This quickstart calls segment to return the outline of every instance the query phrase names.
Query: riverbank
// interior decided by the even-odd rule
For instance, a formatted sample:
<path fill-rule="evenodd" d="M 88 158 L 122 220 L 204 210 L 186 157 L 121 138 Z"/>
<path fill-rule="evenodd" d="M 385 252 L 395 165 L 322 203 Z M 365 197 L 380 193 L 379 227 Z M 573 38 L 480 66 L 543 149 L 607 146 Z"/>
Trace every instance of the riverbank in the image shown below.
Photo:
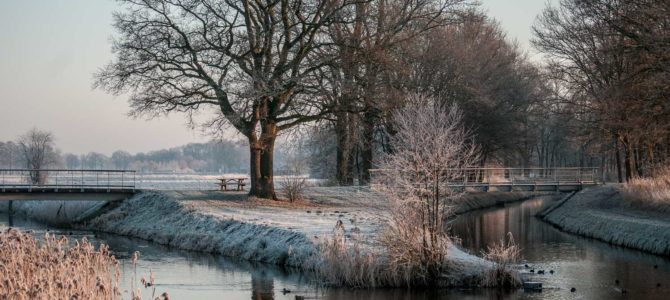
<path fill-rule="evenodd" d="M 544 214 L 543 220 L 567 232 L 592 238 L 616 245 L 640 250 L 664 256 L 670 256 L 670 215 L 664 212 L 632 206 L 623 198 L 621 186 L 617 185 L 607 185 L 589 188 L 581 191 L 567 199 L 559 206 Z"/>
<path fill-rule="evenodd" d="M 320 254 L 317 247 L 324 239 L 332 239 L 334 227 L 339 221 L 343 222 L 345 235 L 350 242 L 354 242 L 364 251 L 375 253 L 379 251 L 374 238 L 381 229 L 386 202 L 382 195 L 364 187 L 310 187 L 305 194 L 306 200 L 298 203 L 279 202 L 248 198 L 244 192 L 232 192 L 224 193 L 212 191 L 164 192 L 145 191 L 128 200 L 108 205 L 98 202 L 14 202 L 16 211 L 37 219 L 51 223 L 62 223 L 64 219 L 87 220 L 74 225 L 81 228 L 143 239 L 181 249 L 215 253 L 243 260 L 256 261 L 301 269 L 309 272 L 318 267 Z M 480 286 L 491 263 L 475 256 L 469 255 L 452 245 L 449 249 L 449 274 L 443 274 L 440 286 Z M 513 193 L 504 197 L 503 193 L 494 192 L 467 196 L 458 211 L 462 212 L 526 198 L 531 195 Z"/>

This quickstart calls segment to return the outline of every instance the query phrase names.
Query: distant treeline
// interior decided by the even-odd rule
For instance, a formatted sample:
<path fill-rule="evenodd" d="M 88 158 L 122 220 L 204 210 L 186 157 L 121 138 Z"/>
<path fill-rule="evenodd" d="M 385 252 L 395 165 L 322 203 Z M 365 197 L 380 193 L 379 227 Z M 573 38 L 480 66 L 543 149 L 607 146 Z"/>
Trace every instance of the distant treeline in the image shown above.
<path fill-rule="evenodd" d="M 49 151 L 52 158 L 46 167 L 51 168 L 86 169 L 131 169 L 143 172 L 178 172 L 182 173 L 205 172 L 239 172 L 244 173 L 248 172 L 249 158 L 249 153 L 246 145 L 234 141 L 224 140 L 218 140 L 205 143 L 192 143 L 182 146 L 143 153 L 132 154 L 123 150 L 114 151 L 110 156 L 96 152 L 90 152 L 85 154 L 61 153 L 54 149 Z M 10 141 L 6 142 L 0 141 L 0 168 L 26 168 L 27 165 L 19 142 Z"/>

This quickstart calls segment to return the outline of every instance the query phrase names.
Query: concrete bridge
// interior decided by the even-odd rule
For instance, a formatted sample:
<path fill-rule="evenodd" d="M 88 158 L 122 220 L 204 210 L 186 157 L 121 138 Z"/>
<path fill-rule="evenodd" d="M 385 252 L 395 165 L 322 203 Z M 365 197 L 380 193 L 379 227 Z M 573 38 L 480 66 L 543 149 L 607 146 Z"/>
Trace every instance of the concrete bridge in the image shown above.
<path fill-rule="evenodd" d="M 35 170 L 27 169 L 0 169 L 0 201 L 5 200 L 76 200 L 115 201 L 127 199 L 136 192 L 136 172 L 129 170 L 78 170 L 56 169 Z"/>
<path fill-rule="evenodd" d="M 441 172 L 448 180 L 442 183 L 450 188 L 466 192 L 511 191 L 553 191 L 568 192 L 580 190 L 585 187 L 598 184 L 598 168 L 562 167 L 564 168 L 481 168 L 447 169 Z M 373 183 L 388 179 L 388 172 L 383 169 L 374 169 L 370 171 Z"/>

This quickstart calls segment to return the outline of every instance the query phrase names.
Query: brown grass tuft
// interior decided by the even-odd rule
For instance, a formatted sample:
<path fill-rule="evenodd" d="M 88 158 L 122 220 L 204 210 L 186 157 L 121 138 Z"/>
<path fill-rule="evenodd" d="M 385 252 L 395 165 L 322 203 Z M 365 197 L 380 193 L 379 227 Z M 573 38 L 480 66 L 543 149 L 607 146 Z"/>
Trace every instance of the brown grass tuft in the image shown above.
<path fill-rule="evenodd" d="M 485 285 L 492 287 L 511 288 L 518 287 L 522 284 L 517 272 L 511 270 L 511 266 L 517 262 L 519 258 L 521 249 L 519 247 L 515 242 L 511 233 L 508 233 L 506 238 L 502 238 L 499 243 L 493 245 L 489 245 L 487 251 L 483 252 L 482 253 L 485 258 L 493 263 L 493 265 L 485 279 Z"/>
<path fill-rule="evenodd" d="M 318 246 L 320 254 L 314 263 L 313 270 L 319 278 L 321 278 L 328 284 L 340 286 L 346 286 L 359 288 L 368 287 L 382 286 L 385 280 L 380 277 L 384 276 L 379 257 L 375 253 L 369 252 L 364 252 L 357 238 L 351 238 L 347 240 L 343 223 L 339 220 L 334 229 L 333 236 L 323 238 Z"/>
<path fill-rule="evenodd" d="M 663 212 L 670 213 L 670 167 L 667 167 L 656 174 L 655 176 L 647 178 L 634 178 L 624 185 L 622 190 L 624 198 L 629 204 L 635 207 Z"/>

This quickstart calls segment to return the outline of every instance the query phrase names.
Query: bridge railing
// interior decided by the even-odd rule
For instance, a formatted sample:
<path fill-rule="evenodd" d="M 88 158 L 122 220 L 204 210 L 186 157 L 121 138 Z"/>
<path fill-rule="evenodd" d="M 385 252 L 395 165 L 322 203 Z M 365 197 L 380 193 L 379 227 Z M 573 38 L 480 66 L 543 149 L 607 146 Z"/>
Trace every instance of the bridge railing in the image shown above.
<path fill-rule="evenodd" d="M 55 189 L 78 188 L 83 189 L 134 190 L 136 186 L 136 172 L 133 170 L 80 170 L 58 169 L 0 169 L 0 188 L 4 189 L 15 188 L 51 188 Z"/>
<path fill-rule="evenodd" d="M 507 185 L 560 185 L 583 184 L 594 184 L 598 183 L 598 168 L 563 167 L 565 168 L 478 168 L 446 169 L 442 171 L 450 178 L 448 184 L 455 186 Z M 370 172 L 373 183 L 383 181 L 380 177 L 384 175 L 387 170 L 381 169 L 371 169 Z"/>

